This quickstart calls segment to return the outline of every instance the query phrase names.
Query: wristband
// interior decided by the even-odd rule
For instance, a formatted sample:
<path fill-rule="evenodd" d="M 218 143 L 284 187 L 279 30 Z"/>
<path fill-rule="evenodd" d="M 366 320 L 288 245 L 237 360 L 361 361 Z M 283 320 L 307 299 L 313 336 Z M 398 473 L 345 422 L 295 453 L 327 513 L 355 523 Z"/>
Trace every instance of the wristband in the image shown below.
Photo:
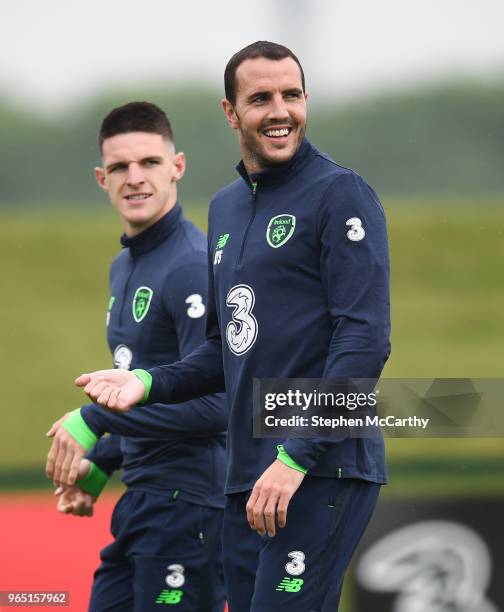
<path fill-rule="evenodd" d="M 82 417 L 80 413 L 80 407 L 70 413 L 67 419 L 62 424 L 62 426 L 77 442 L 81 446 L 87 451 L 94 446 L 98 439 L 95 433 L 91 430 Z"/>
<path fill-rule="evenodd" d="M 110 477 L 92 462 L 90 462 L 90 468 L 86 476 L 76 481 L 76 485 L 85 491 L 96 497 L 98 497 L 107 483 L 109 478 Z"/>
<path fill-rule="evenodd" d="M 307 469 L 301 466 L 292 459 L 285 450 L 283 445 L 277 445 L 278 452 L 277 459 L 279 460 L 289 467 L 305 474 L 309 471 Z"/>
<path fill-rule="evenodd" d="M 140 403 L 144 405 L 147 401 L 151 390 L 152 384 L 152 375 L 148 371 L 141 369 L 134 369 L 133 374 L 144 384 L 145 390 L 143 398 Z"/>

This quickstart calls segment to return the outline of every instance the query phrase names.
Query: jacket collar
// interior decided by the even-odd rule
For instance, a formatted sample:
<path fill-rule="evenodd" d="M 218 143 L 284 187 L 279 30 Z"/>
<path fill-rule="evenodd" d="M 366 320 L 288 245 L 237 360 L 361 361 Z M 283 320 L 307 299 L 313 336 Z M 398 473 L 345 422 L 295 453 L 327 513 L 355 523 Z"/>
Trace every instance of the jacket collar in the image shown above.
<path fill-rule="evenodd" d="M 182 211 L 180 204 L 177 202 L 173 208 L 154 224 L 139 234 L 129 238 L 125 233 L 121 236 L 120 241 L 123 247 L 129 248 L 132 255 L 136 256 L 146 252 L 154 248 L 166 239 L 167 236 L 173 232 L 180 222 Z"/>
<path fill-rule="evenodd" d="M 235 167 L 237 171 L 250 188 L 251 183 L 256 183 L 261 186 L 270 185 L 282 182 L 291 176 L 301 168 L 307 160 L 310 154 L 313 150 L 313 147 L 308 140 L 304 138 L 299 148 L 293 157 L 287 162 L 250 175 L 247 172 L 243 160 Z"/>

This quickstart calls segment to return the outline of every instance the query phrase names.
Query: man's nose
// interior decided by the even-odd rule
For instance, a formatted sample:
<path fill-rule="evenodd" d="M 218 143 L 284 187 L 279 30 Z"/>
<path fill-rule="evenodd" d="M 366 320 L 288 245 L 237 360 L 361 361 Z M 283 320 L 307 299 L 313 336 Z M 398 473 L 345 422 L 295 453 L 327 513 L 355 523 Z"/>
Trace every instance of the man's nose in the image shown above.
<path fill-rule="evenodd" d="M 139 164 L 135 163 L 130 163 L 128 167 L 128 173 L 127 180 L 128 184 L 133 185 L 138 185 L 144 182 L 144 177 Z"/>
<path fill-rule="evenodd" d="M 270 108 L 269 117 L 273 119 L 280 120 L 288 120 L 290 116 L 284 99 L 281 94 L 277 94 L 272 98 Z"/>

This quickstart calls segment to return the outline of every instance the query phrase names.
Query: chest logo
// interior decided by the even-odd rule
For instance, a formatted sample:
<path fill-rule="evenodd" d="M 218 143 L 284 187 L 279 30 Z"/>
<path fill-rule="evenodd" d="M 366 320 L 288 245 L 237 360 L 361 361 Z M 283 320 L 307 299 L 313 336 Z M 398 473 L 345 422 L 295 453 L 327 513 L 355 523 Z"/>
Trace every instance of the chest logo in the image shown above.
<path fill-rule="evenodd" d="M 289 214 L 281 214 L 273 217 L 269 222 L 266 232 L 266 238 L 269 245 L 273 248 L 278 248 L 284 245 L 290 238 L 294 232 L 296 224 L 296 216 Z"/>
<path fill-rule="evenodd" d="M 144 286 L 137 288 L 133 298 L 132 308 L 134 320 L 138 323 L 144 319 L 148 312 L 153 295 L 153 291 L 151 288 Z"/>
<path fill-rule="evenodd" d="M 362 240 L 365 236 L 365 231 L 362 226 L 362 222 L 359 218 L 355 217 L 347 220 L 346 225 L 352 227 L 347 233 L 347 237 L 352 241 L 358 241 Z"/>
<path fill-rule="evenodd" d="M 222 258 L 222 254 L 223 250 L 226 245 L 230 235 L 228 232 L 219 236 L 216 246 L 216 249 L 214 257 L 214 266 L 220 263 Z"/>
<path fill-rule="evenodd" d="M 252 312 L 255 301 L 255 296 L 252 288 L 247 285 L 237 285 L 230 289 L 226 299 L 226 306 L 233 308 L 232 319 L 228 324 L 226 328 L 226 338 L 229 348 L 233 354 L 240 356 L 247 352 L 253 345 L 256 341 L 258 330 L 258 323 Z"/>
<path fill-rule="evenodd" d="M 132 361 L 133 355 L 131 350 L 127 345 L 121 344 L 115 348 L 113 358 L 116 368 L 120 369 L 129 370 Z"/>

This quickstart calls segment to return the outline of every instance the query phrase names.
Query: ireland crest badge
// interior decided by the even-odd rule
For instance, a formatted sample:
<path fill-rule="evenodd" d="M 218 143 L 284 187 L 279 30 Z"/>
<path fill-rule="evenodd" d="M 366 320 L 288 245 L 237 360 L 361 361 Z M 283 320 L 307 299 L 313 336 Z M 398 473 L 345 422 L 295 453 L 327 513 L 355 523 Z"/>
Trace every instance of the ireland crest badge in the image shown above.
<path fill-rule="evenodd" d="M 266 238 L 269 245 L 273 248 L 278 248 L 284 245 L 290 238 L 294 232 L 296 224 L 296 216 L 289 214 L 281 214 L 270 219 L 266 233 Z"/>
<path fill-rule="evenodd" d="M 144 319 L 148 312 L 151 301 L 153 295 L 153 291 L 150 287 L 142 286 L 137 289 L 134 295 L 133 300 L 132 307 L 134 320 L 138 323 Z"/>

